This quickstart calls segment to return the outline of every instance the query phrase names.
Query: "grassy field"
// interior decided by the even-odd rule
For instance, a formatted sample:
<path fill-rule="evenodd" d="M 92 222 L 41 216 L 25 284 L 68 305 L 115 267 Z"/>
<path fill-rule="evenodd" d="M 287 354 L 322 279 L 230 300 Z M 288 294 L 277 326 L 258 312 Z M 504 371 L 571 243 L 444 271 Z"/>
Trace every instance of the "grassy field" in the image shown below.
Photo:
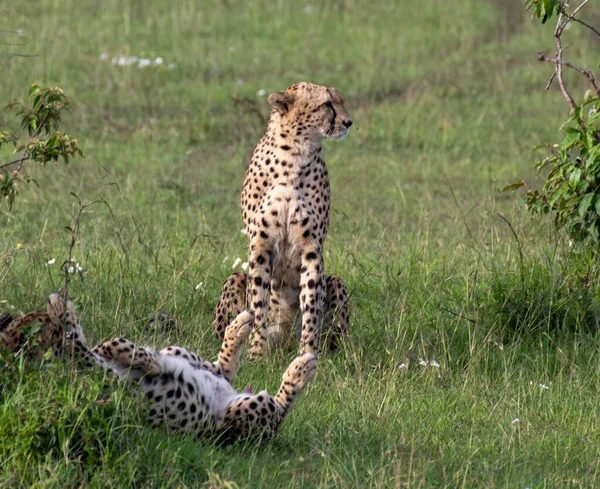
<path fill-rule="evenodd" d="M 138 342 L 158 345 L 179 344 L 213 358 L 219 346 L 209 326 L 221 284 L 247 248 L 238 204 L 245 168 L 268 114 L 267 94 L 304 79 L 334 86 L 344 95 L 355 125 L 344 142 L 325 144 L 333 192 L 332 219 L 326 247 L 326 268 L 343 277 L 352 292 L 352 333 L 338 354 L 322 356 L 317 377 L 270 445 L 220 448 L 144 427 L 142 399 L 101 372 L 72 372 L 67 365 L 46 363 L 39 370 L 20 364 L 0 375 L 0 487 L 342 487 L 587 488 L 600 485 L 600 361 L 598 265 L 570 249 L 548 220 L 532 219 L 522 207 L 522 197 L 497 190 L 521 177 L 535 185 L 533 145 L 559 139 L 558 127 L 568 114 L 558 91 L 543 91 L 553 67 L 534 61 L 537 51 L 553 52 L 552 26 L 530 21 L 520 1 L 430 0 L 423 2 L 328 0 L 323 2 L 245 1 L 35 1 L 3 9 L 0 29 L 19 31 L 21 36 L 0 31 L 0 42 L 27 42 L 23 47 L 0 45 L 0 51 L 38 54 L 33 58 L 0 56 L 1 104 L 25 95 L 31 83 L 62 86 L 75 104 L 62 127 L 79 137 L 86 157 L 66 166 L 26 169 L 39 184 L 21 187 L 14 209 L 0 206 L 0 309 L 17 313 L 43 306 L 47 295 L 62 286 L 59 264 L 65 261 L 75 193 L 84 201 L 102 200 L 85 211 L 73 255 L 83 270 L 69 285 L 88 337 L 93 343 L 120 334 Z M 293 352 L 283 352 L 258 363 L 243 363 L 236 385 L 274 390 Z M 565 35 L 572 58 L 596 67 L 597 42 L 573 27 Z M 163 310 L 177 318 L 177 327 L 168 331 L 148 327 L 147 316 Z M 157 66 L 113 65 L 111 59 L 131 56 L 164 61 Z M 19 128 L 15 117 L 1 113 L 0 127 Z M 598 5 L 587 8 L 591 21 L 600 17 Z"/>

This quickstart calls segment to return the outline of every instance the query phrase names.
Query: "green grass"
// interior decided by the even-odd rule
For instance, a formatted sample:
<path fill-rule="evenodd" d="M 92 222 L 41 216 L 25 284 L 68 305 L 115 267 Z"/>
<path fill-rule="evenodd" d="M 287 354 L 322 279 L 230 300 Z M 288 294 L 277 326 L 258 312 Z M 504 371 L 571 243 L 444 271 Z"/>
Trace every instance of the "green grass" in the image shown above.
<path fill-rule="evenodd" d="M 572 251 L 547 220 L 534 220 L 523 210 L 521 198 L 497 190 L 521 177 L 534 183 L 532 145 L 556 139 L 567 109 L 557 90 L 542 90 L 553 67 L 535 62 L 536 51 L 553 52 L 552 26 L 531 22 L 518 1 L 433 0 L 418 2 L 331 1 L 304 3 L 266 1 L 72 2 L 42 0 L 18 5 L 3 13 L 0 29 L 25 29 L 22 38 L 0 32 L 0 42 L 28 42 L 26 47 L 0 49 L 38 54 L 36 58 L 0 57 L 3 101 L 23 96 L 31 83 L 62 86 L 75 104 L 63 127 L 80 138 L 86 158 L 65 166 L 26 169 L 39 184 L 21 187 L 14 209 L 0 208 L 0 307 L 15 313 L 43 306 L 48 293 L 61 287 L 60 263 L 65 260 L 75 193 L 84 200 L 103 200 L 85 211 L 73 255 L 85 271 L 69 285 L 89 339 L 96 342 L 119 334 L 141 343 L 183 345 L 212 359 L 219 346 L 208 327 L 221 284 L 247 248 L 238 204 L 246 161 L 263 130 L 259 117 L 233 101 L 236 96 L 267 114 L 266 94 L 304 79 L 336 86 L 345 97 L 355 125 L 342 143 L 325 143 L 333 193 L 331 225 L 326 247 L 326 268 L 343 277 L 352 292 L 352 331 L 341 352 L 322 357 L 317 377 L 270 445 L 220 448 L 144 427 L 142 403 L 133 390 L 96 372 L 74 373 L 64 364 L 11 367 L 0 378 L 0 486 L 56 487 L 311 487 L 592 487 L 600 484 L 599 408 L 600 362 L 598 266 Z M 263 362 L 242 365 L 237 385 L 274 390 L 293 352 L 283 352 Z M 595 67 L 593 41 L 574 27 L 566 33 L 572 58 Z M 111 65 L 110 58 L 121 55 L 164 58 L 164 66 L 141 69 Z M 169 333 L 149 328 L 145 320 L 153 311 L 167 311 L 178 319 L 178 327 Z M 16 118 L 2 112 L 0 126 L 18 130 Z M 419 366 L 419 360 L 436 360 L 440 368 Z M 584 88 L 568 75 L 576 94 Z M 498 212 L 511 222 L 515 237 Z"/>

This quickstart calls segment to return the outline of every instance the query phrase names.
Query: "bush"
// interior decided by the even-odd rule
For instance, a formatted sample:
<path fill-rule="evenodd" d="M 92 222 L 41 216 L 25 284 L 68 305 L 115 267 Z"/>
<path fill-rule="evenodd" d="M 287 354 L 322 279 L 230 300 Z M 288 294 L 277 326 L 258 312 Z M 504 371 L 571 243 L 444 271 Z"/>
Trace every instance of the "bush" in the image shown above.
<path fill-rule="evenodd" d="M 563 51 L 561 36 L 565 28 L 571 23 L 576 23 L 589 29 L 598 35 L 599 31 L 575 16 L 587 2 L 583 2 L 571 12 L 567 12 L 568 3 L 555 0 L 529 0 L 526 7 L 544 23 L 553 15 L 557 15 L 558 19 L 554 34 L 557 50 L 556 58 L 548 57 L 538 52 L 538 60 L 553 63 L 556 68 L 548 86 L 556 79 L 571 112 L 571 117 L 560 127 L 565 136 L 561 143 L 546 146 L 550 154 L 537 163 L 536 168 L 538 172 L 550 169 L 541 191 L 531 189 L 527 192 L 526 201 L 527 208 L 534 214 L 553 214 L 556 226 L 565 229 L 573 242 L 587 244 L 591 244 L 590 249 L 596 252 L 600 236 L 600 91 L 591 71 L 563 60 Z M 582 103 L 578 105 L 567 89 L 562 76 L 563 66 L 576 71 L 586 78 L 591 88 L 585 95 Z M 522 187 L 526 183 L 521 181 L 505 187 L 512 190 Z"/>

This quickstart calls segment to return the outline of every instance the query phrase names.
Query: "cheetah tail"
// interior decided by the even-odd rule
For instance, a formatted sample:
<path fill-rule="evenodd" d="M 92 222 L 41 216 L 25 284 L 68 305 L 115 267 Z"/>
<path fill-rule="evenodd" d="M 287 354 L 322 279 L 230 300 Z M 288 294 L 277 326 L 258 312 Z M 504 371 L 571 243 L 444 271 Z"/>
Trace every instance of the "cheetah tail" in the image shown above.
<path fill-rule="evenodd" d="M 145 376 L 159 374 L 161 369 L 155 353 L 149 349 L 138 347 L 132 342 L 123 338 L 116 338 L 110 341 L 97 346 L 92 349 L 92 354 L 96 361 L 107 368 L 112 371 L 120 377 L 125 378 L 131 381 L 136 381 Z"/>

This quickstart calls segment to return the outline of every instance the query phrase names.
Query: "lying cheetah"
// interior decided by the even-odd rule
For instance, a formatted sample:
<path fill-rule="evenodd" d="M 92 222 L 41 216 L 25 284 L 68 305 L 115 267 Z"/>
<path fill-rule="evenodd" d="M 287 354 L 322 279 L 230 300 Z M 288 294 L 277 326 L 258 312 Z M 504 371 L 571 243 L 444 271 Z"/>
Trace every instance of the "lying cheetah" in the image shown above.
<path fill-rule="evenodd" d="M 56 317 L 60 317 L 68 333 L 55 334 L 44 346 L 64 348 L 65 344 L 73 343 L 78 354 L 85 359 L 99 363 L 118 375 L 138 384 L 150 402 L 149 423 L 155 427 L 164 422 L 168 428 L 178 432 L 195 433 L 198 437 L 215 438 L 220 442 L 227 443 L 245 439 L 268 440 L 276 434 L 290 411 L 295 400 L 315 375 L 317 359 L 315 355 L 308 353 L 298 356 L 289 366 L 283 376 L 279 391 L 274 397 L 263 391 L 254 394 L 246 392 L 238 393 L 231 384 L 238 370 L 241 347 L 251 332 L 254 318 L 249 311 L 242 312 L 226 329 L 223 343 L 216 362 L 206 361 L 182 347 L 168 347 L 157 353 L 150 348 L 142 348 L 121 337 L 89 349 L 81 326 L 75 314 L 73 303 L 69 301 L 65 313 L 62 307 L 63 303 L 58 294 L 51 294 L 48 308 L 52 313 L 38 313 L 52 316 L 50 330 L 55 331 Z M 16 333 L 18 324 L 26 323 L 13 321 L 9 327 Z M 16 342 L 6 346 L 20 347 Z"/>
<path fill-rule="evenodd" d="M 341 96 L 335 88 L 304 82 L 293 85 L 283 92 L 272 93 L 268 99 L 272 109 L 267 129 L 254 151 L 245 179 L 241 200 L 244 222 L 250 242 L 248 274 L 238 273 L 229 277 L 223 286 L 212 324 L 218 336 L 222 338 L 226 325 L 247 306 L 255 315 L 254 331 L 249 354 L 251 359 L 262 355 L 268 335 L 275 334 L 277 341 L 292 336 L 297 316 L 301 316 L 300 352 L 317 352 L 321 335 L 329 336 L 329 348 L 334 349 L 340 334 L 347 331 L 349 318 L 347 289 L 339 277 L 324 275 L 323 244 L 328 229 L 330 204 L 330 185 L 322 147 L 323 139 L 341 140 L 345 137 L 352 123 Z"/>

